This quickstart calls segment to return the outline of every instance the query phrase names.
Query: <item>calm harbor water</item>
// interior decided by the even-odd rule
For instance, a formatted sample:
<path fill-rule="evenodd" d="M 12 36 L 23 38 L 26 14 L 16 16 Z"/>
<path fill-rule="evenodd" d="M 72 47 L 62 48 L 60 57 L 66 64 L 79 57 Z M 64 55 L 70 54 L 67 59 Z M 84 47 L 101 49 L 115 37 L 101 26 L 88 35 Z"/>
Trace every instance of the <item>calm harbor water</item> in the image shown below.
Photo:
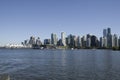
<path fill-rule="evenodd" d="M 8 49 L 0 49 L 0 74 L 9 74 L 11 78 L 11 80 L 120 80 L 120 53 L 119 51 L 105 50 L 42 50 L 24 49 L 12 49 L 14 50 Z"/>

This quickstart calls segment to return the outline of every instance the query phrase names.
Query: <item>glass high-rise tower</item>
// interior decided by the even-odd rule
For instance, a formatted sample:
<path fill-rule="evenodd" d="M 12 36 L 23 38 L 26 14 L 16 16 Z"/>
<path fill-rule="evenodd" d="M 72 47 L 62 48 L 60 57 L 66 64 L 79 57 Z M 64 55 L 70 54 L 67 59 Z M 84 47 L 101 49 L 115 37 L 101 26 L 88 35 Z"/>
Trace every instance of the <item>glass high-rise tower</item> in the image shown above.
<path fill-rule="evenodd" d="M 111 28 L 107 28 L 107 34 L 111 34 Z"/>
<path fill-rule="evenodd" d="M 103 37 L 107 37 L 107 30 L 105 29 L 103 29 Z"/>
<path fill-rule="evenodd" d="M 112 37 L 111 32 L 111 28 L 107 28 L 107 46 L 108 48 L 112 48 Z"/>
<path fill-rule="evenodd" d="M 51 35 L 51 44 L 56 45 L 57 45 L 57 35 L 53 33 Z"/>

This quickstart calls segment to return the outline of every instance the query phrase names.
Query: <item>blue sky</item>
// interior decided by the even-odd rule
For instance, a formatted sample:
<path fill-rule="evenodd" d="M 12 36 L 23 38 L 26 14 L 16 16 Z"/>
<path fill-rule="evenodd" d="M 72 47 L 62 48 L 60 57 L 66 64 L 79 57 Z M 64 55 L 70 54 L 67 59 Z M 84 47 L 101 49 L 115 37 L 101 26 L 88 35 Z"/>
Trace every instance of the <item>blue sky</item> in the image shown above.
<path fill-rule="evenodd" d="M 37 37 L 39 36 L 42 40 L 46 38 L 50 38 L 50 36 L 52 32 L 57 34 L 59 36 L 62 31 L 66 32 L 67 35 L 71 34 L 80 35 L 82 36 L 83 35 L 90 33 L 90 34 L 94 34 L 99 37 L 102 36 L 102 32 L 104 28 L 111 27 L 112 31 L 112 33 L 116 33 L 116 34 L 120 35 L 120 0 L 0 0 L 0 44 L 13 43 L 19 43 L 24 40 L 26 39 L 30 39 L 28 38 L 33 35 L 33 36 Z"/>

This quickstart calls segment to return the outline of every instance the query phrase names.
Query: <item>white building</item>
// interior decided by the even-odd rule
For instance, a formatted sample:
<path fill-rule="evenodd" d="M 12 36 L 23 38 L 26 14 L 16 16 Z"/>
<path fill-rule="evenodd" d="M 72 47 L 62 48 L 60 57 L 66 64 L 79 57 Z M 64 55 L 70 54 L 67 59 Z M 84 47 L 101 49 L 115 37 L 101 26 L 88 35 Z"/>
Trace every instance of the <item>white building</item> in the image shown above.
<path fill-rule="evenodd" d="M 102 43 L 103 47 L 107 47 L 107 37 L 103 37 L 103 41 L 102 39 L 103 42 Z"/>
<path fill-rule="evenodd" d="M 61 32 L 61 42 L 63 46 L 66 46 L 66 34 L 63 32 Z"/>

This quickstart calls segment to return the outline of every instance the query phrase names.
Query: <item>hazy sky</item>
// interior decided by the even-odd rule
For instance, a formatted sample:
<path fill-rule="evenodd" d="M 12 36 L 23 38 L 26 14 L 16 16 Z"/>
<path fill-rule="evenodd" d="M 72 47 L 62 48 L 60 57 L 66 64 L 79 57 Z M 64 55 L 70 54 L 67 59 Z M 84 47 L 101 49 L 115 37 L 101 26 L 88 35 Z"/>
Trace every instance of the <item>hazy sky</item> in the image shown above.
<path fill-rule="evenodd" d="M 59 36 L 62 31 L 66 32 L 67 35 L 72 34 L 79 35 L 83 36 L 82 35 L 90 33 L 90 34 L 94 34 L 97 36 L 102 36 L 103 27 L 104 28 L 111 27 L 112 31 L 112 33 L 118 33 L 116 34 L 120 35 L 120 0 L 0 0 L 0 44 L 12 43 L 17 42 L 15 43 L 19 43 L 22 41 L 26 39 L 29 39 L 30 36 L 39 36 L 42 40 L 46 38 L 50 38 L 50 36 L 52 32 L 57 34 Z"/>

